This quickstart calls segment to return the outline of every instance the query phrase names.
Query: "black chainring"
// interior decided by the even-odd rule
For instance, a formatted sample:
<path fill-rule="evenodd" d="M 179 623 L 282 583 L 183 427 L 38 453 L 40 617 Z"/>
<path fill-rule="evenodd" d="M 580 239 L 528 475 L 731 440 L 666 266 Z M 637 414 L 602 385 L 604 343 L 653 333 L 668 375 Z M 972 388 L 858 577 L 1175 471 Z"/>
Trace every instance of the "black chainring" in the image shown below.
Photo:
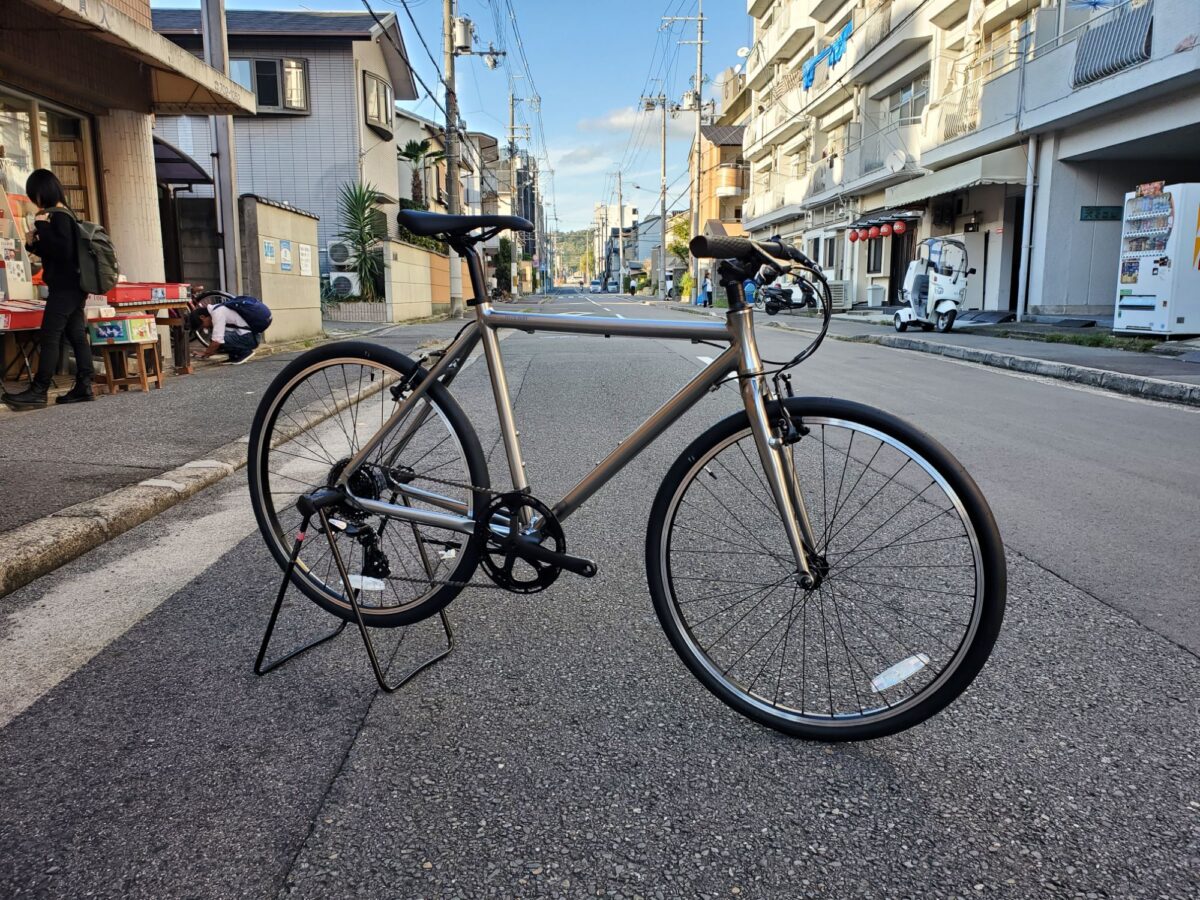
<path fill-rule="evenodd" d="M 482 567 L 490 579 L 500 587 L 515 593 L 530 594 L 545 590 L 557 579 L 562 570 L 559 566 L 540 561 L 521 558 L 517 551 L 515 539 L 507 533 L 501 534 L 489 527 L 487 540 L 481 562 Z M 490 523 L 498 517 L 513 523 L 519 523 L 522 510 L 528 511 L 528 520 L 535 522 L 543 544 L 558 553 L 566 553 L 565 535 L 560 523 L 546 504 L 531 495 L 515 491 L 495 495 L 485 508 L 481 522 Z"/>

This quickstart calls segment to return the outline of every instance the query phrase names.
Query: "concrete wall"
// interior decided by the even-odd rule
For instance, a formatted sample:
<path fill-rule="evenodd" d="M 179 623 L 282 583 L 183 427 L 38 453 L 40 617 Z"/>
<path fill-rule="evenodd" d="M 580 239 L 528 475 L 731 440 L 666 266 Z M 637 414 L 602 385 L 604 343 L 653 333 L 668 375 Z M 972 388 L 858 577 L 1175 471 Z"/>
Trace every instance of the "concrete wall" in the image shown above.
<path fill-rule="evenodd" d="M 421 318 L 448 311 L 450 302 L 450 264 L 449 257 L 395 240 L 386 242 L 384 251 L 385 265 L 385 291 L 390 310 L 390 321 L 397 322 Z M 460 261 L 462 272 L 462 289 L 464 302 L 474 297 L 465 261 Z"/>
<path fill-rule="evenodd" d="M 262 202 L 253 197 L 242 196 L 239 200 L 241 223 L 243 276 L 248 293 L 263 300 L 272 310 L 273 322 L 265 338 L 270 342 L 277 343 L 314 337 L 322 333 L 319 270 L 317 263 L 318 220 L 313 216 Z M 305 276 L 301 267 L 302 246 L 307 246 L 311 255 L 311 273 Z M 291 270 L 285 268 L 282 252 L 284 240 L 291 243 Z M 264 250 L 264 244 L 273 251 L 273 263 L 268 261 L 270 257 Z"/>

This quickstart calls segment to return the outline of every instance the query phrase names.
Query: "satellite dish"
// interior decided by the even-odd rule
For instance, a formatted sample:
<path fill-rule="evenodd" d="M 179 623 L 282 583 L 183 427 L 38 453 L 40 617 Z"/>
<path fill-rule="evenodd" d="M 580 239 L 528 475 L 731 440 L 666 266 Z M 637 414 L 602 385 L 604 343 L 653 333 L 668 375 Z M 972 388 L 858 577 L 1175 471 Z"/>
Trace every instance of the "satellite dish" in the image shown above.
<path fill-rule="evenodd" d="M 906 152 L 901 149 L 897 149 L 889 153 L 885 160 L 885 164 L 888 171 L 894 174 L 901 172 L 907 164 L 908 158 Z"/>
<path fill-rule="evenodd" d="M 750 52 L 750 48 L 746 47 L 740 47 L 736 52 L 737 57 L 743 59 L 749 56 Z"/>
<path fill-rule="evenodd" d="M 734 65 L 733 70 L 734 75 L 741 73 L 743 67 L 741 63 Z"/>

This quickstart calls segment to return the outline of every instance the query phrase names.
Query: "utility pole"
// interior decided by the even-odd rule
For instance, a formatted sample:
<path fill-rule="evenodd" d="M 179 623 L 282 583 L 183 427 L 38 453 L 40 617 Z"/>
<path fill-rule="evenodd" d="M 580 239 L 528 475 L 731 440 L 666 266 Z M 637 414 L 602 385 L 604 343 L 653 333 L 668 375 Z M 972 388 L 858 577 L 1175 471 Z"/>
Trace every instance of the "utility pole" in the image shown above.
<path fill-rule="evenodd" d="M 674 113 L 678 107 L 672 105 L 664 94 L 660 93 L 657 97 L 642 97 L 643 107 L 647 111 L 651 111 L 656 107 L 661 107 L 661 161 L 660 184 L 660 255 L 657 275 L 659 299 L 666 299 L 666 285 L 665 281 L 667 248 L 667 212 L 666 208 L 667 186 L 667 127 L 668 113 Z"/>
<path fill-rule="evenodd" d="M 518 128 L 515 121 L 515 104 L 522 99 L 516 97 L 510 86 L 508 141 L 509 153 L 510 205 L 510 215 L 518 216 L 522 214 L 518 181 L 518 167 L 517 146 Z M 523 254 L 523 238 L 512 238 L 513 253 L 510 265 L 510 288 L 514 296 L 519 296 L 519 272 L 520 258 L 518 250 Z"/>
<path fill-rule="evenodd" d="M 624 250 L 624 212 L 622 190 L 622 173 L 618 169 L 617 177 L 618 215 L 619 219 L 618 234 L 618 290 L 622 291 L 624 287 L 624 271 L 625 267 Z"/>
<path fill-rule="evenodd" d="M 702 0 L 697 1 L 697 15 L 693 17 L 663 17 L 663 23 L 668 24 L 678 21 L 695 21 L 697 29 L 696 41 L 680 41 L 680 45 L 695 44 L 697 52 L 697 64 L 693 95 L 694 108 L 696 115 L 694 142 L 694 158 L 695 176 L 691 185 L 692 209 L 692 233 L 693 237 L 701 233 L 700 214 L 702 163 L 702 138 L 703 112 L 704 106 L 702 98 L 703 86 L 703 75 L 704 17 Z M 699 270 L 700 266 L 699 261 L 693 257 L 692 266 L 693 298 L 698 297 L 700 288 Z"/>
<path fill-rule="evenodd" d="M 230 293 L 241 294 L 241 272 L 239 218 L 236 200 L 236 166 L 232 116 L 210 116 L 214 147 L 213 166 L 217 221 L 221 236 L 221 250 L 220 287 Z M 229 75 L 227 33 L 224 0 L 202 0 L 203 11 L 202 24 L 205 63 L 227 76 Z"/>
<path fill-rule="evenodd" d="M 450 215 L 460 214 L 460 196 L 458 150 L 458 113 L 455 80 L 454 0 L 444 0 L 444 63 L 445 105 L 447 116 L 446 127 L 445 158 L 447 170 L 447 210 Z M 450 287 L 450 313 L 452 318 L 461 318 L 463 314 L 463 305 L 461 275 L 461 266 L 458 255 L 453 249 L 449 249 Z"/>

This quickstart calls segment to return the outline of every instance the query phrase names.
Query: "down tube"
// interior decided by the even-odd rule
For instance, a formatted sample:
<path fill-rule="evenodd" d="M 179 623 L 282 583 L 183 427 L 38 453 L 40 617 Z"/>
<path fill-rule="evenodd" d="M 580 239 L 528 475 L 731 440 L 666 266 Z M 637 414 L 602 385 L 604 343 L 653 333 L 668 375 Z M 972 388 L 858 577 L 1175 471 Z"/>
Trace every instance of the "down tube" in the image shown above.
<path fill-rule="evenodd" d="M 736 370 L 739 352 L 737 347 L 730 347 L 702 371 L 623 441 L 563 498 L 553 508 L 554 515 L 561 521 L 566 519 L 670 426 L 681 417 L 724 377 Z"/>

